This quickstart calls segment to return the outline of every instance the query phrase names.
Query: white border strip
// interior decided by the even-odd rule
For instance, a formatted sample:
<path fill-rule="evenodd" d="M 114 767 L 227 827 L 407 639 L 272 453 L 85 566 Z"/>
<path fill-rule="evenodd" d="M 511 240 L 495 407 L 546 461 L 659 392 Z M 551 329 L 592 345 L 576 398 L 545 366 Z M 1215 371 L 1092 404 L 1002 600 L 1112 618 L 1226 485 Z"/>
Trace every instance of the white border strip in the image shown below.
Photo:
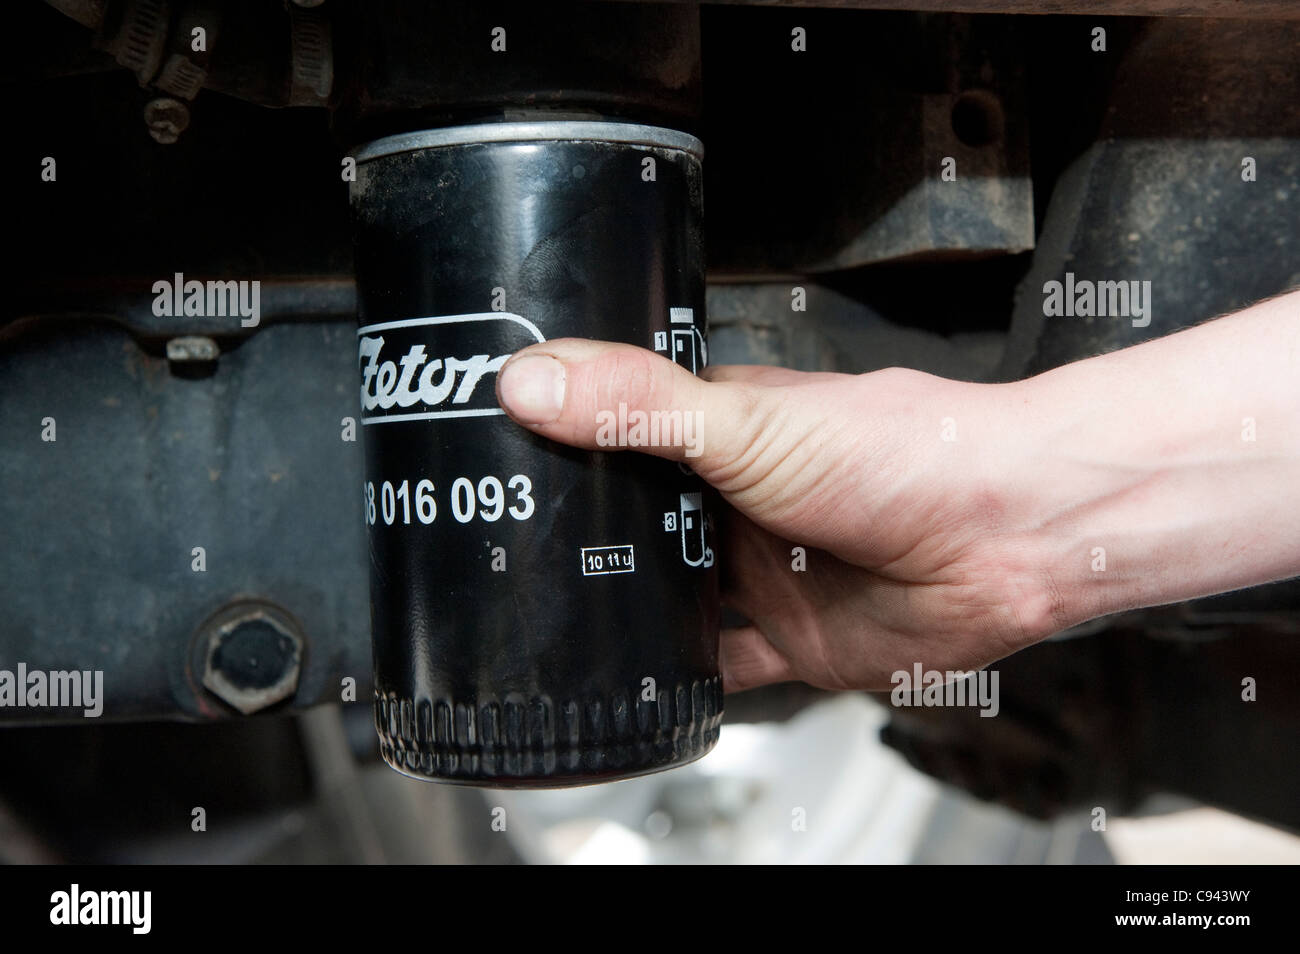
<path fill-rule="evenodd" d="M 580 547 L 580 556 L 583 576 L 610 575 L 635 572 L 635 561 L 634 544 L 626 544 L 622 545 L 616 545 L 589 547 Z M 606 552 L 612 550 L 624 550 L 628 550 L 628 555 L 631 561 L 631 565 L 625 568 L 621 567 L 616 569 L 605 569 L 588 572 L 586 568 L 586 556 L 588 552 Z"/>

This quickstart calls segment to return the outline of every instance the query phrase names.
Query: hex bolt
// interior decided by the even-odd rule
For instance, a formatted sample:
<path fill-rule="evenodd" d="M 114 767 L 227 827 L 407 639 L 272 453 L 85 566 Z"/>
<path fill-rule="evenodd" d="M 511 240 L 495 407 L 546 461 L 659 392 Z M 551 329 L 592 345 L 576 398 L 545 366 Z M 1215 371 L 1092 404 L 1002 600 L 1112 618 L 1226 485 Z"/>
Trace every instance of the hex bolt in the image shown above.
<path fill-rule="evenodd" d="M 267 604 L 247 602 L 228 607 L 206 624 L 207 644 L 202 684 L 218 697 L 242 713 L 251 714 L 273 705 L 293 695 L 297 690 L 303 655 L 303 639 L 294 623 L 287 615 Z"/>
<path fill-rule="evenodd" d="M 172 97 L 159 97 L 148 102 L 144 108 L 144 119 L 149 132 L 153 139 L 161 144 L 171 144 L 176 142 L 183 131 L 188 127 L 190 120 L 190 109 L 185 103 Z"/>
<path fill-rule="evenodd" d="M 205 336 L 179 336 L 166 341 L 166 355 L 169 361 L 181 363 L 198 363 L 216 361 L 220 354 L 220 348 L 212 338 Z"/>

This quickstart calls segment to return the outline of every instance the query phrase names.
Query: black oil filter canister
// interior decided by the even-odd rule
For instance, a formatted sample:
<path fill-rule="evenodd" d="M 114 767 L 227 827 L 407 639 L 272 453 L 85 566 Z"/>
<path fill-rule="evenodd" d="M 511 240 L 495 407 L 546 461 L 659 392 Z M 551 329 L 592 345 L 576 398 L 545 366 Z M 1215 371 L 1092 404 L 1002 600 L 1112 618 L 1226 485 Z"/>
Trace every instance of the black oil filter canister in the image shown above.
<path fill-rule="evenodd" d="M 365 456 L 364 510 L 370 540 L 376 722 L 383 757 L 394 769 L 414 777 L 504 787 L 573 785 L 629 777 L 683 764 L 704 755 L 717 741 L 723 706 L 717 655 L 719 608 L 708 491 L 687 466 L 641 453 L 580 451 L 540 438 L 506 418 L 495 398 L 495 374 L 515 350 L 560 336 L 614 340 L 651 348 L 697 372 L 707 360 L 700 143 L 681 131 L 617 122 L 544 121 L 477 124 L 405 134 L 370 143 L 356 153 L 357 175 L 351 186 L 359 302 L 358 359 Z M 614 406 L 597 421 L 612 444 L 681 443 L 689 456 L 703 436 L 699 411 L 647 418 Z"/>

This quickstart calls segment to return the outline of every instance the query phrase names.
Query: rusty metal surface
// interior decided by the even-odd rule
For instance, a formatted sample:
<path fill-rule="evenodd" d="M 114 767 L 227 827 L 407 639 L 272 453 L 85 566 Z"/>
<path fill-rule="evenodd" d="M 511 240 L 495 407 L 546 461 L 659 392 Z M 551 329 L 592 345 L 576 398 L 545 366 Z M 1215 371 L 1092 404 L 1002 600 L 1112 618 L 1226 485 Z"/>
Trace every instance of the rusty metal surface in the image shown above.
<path fill-rule="evenodd" d="M 361 511 L 361 460 L 342 420 L 356 413 L 350 322 L 275 324 L 219 357 L 211 374 L 195 381 L 174 373 L 165 357 L 148 354 L 120 325 L 98 321 L 36 322 L 0 345 L 0 403 L 7 409 L 0 427 L 0 507 L 12 556 L 0 585 L 6 615 L 0 626 L 0 669 L 97 670 L 103 672 L 103 720 L 146 718 L 218 719 L 262 706 L 302 707 L 341 699 L 344 678 L 355 678 L 356 698 L 366 698 L 370 673 L 365 539 Z M 272 646 L 266 660 L 281 667 L 284 677 L 263 683 L 229 665 L 234 691 L 214 696 L 204 681 L 214 629 L 204 623 L 225 607 L 255 599 L 275 604 L 296 621 L 302 645 L 289 655 Z M 53 721 L 81 718 L 75 709 L 5 708 L 4 720 Z M 57 421 L 57 441 L 46 443 L 29 426 L 32 414 Z"/>
<path fill-rule="evenodd" d="M 845 10 L 748 9 L 715 7 L 704 10 L 701 20 L 705 51 L 703 138 L 706 148 L 710 267 L 715 273 L 743 276 L 769 270 L 819 274 L 887 261 L 967 257 L 1024 252 L 1034 246 L 1034 222 L 1024 54 L 1044 42 L 1032 29 L 1046 22 L 992 17 L 930 17 L 909 13 L 861 13 Z M 807 30 L 809 53 L 792 52 L 790 38 L 797 29 Z"/>
<path fill-rule="evenodd" d="M 1009 378 L 1027 376 L 1070 361 L 1149 340 L 1300 285 L 1300 269 L 1293 251 L 1300 201 L 1300 24 L 1276 24 L 1267 29 L 1237 21 L 1150 21 L 1136 39 L 1117 74 L 1098 140 L 1071 164 L 1056 184 L 1035 257 L 1015 309 L 1002 373 Z M 1046 281 L 1064 281 L 1068 272 L 1082 279 L 1149 279 L 1154 302 L 1147 326 L 1106 316 L 1044 318 L 1043 288 Z M 1255 162 L 1256 180 L 1245 181 L 1242 164 L 1247 156 Z M 1242 49 L 1250 49 L 1250 70 L 1239 67 Z"/>

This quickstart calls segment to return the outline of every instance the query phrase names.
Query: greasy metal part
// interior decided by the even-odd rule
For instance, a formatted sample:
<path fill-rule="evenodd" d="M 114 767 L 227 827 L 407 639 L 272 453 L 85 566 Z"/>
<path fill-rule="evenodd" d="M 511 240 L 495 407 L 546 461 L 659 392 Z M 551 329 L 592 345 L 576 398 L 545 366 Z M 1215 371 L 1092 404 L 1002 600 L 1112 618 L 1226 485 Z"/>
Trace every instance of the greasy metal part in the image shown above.
<path fill-rule="evenodd" d="M 694 132 L 698 123 L 701 82 L 699 11 L 695 6 L 654 4 L 627 5 L 596 2 L 509 0 L 503 3 L 411 3 L 400 0 L 371 0 L 326 6 L 334 23 L 340 78 L 334 126 L 343 142 L 360 143 L 411 130 L 505 118 L 519 110 L 553 115 L 547 118 L 617 118 Z"/>
<path fill-rule="evenodd" d="M 291 36 L 291 74 L 289 106 L 325 106 L 328 102 L 334 81 L 331 25 L 329 19 L 318 11 L 304 8 L 315 6 L 311 3 L 299 3 L 290 9 Z"/>
<path fill-rule="evenodd" d="M 209 362 L 217 360 L 220 354 L 220 348 L 214 340 L 205 336 L 180 336 L 168 340 L 166 346 L 166 355 L 169 361 L 176 362 Z"/>
<path fill-rule="evenodd" d="M 209 60 L 205 88 L 263 106 L 275 108 L 293 105 L 324 105 L 332 87 L 334 70 L 329 7 L 321 11 L 306 10 L 289 4 L 272 2 L 221 7 L 221 46 Z"/>
<path fill-rule="evenodd" d="M 1001 373 L 1004 378 L 1027 376 L 1071 361 L 1152 339 L 1300 285 L 1300 267 L 1293 254 L 1300 211 L 1300 62 L 1300 23 L 1275 23 L 1265 30 L 1250 22 L 1156 20 L 1145 25 L 1119 69 L 1099 139 L 1065 170 L 1053 193 L 1039 248 L 1019 295 Z M 1044 285 L 1054 280 L 1066 287 L 1067 279 L 1150 281 L 1150 315 L 1136 321 L 1124 316 L 1045 316 Z M 1250 46 L 1251 69 L 1240 69 L 1240 49 Z M 1254 162 L 1253 182 L 1242 178 L 1247 157 Z"/>
<path fill-rule="evenodd" d="M 170 97 L 160 97 L 147 103 L 144 109 L 144 120 L 151 137 L 160 144 L 172 144 L 176 142 L 183 131 L 188 127 L 190 119 L 189 107 L 181 101 Z"/>
<path fill-rule="evenodd" d="M 173 54 L 168 59 L 154 84 L 162 90 L 188 100 L 194 100 L 206 80 L 206 71 L 199 67 L 183 56 Z"/>
<path fill-rule="evenodd" d="M 330 15 L 324 10 L 305 9 L 299 5 L 276 3 L 223 3 L 218 0 L 105 0 L 103 4 L 61 2 L 52 4 L 96 32 L 92 43 L 134 74 L 140 86 L 192 101 L 203 87 L 269 107 L 327 105 L 333 85 L 334 70 Z M 60 54 L 68 60 L 57 64 L 58 73 L 102 70 L 101 53 L 70 47 L 71 38 L 60 37 Z M 196 30 L 202 28 L 203 44 L 196 49 Z"/>
<path fill-rule="evenodd" d="M 906 328 L 886 318 L 881 312 L 838 291 L 802 278 L 786 282 L 720 283 L 708 287 L 711 345 L 720 363 L 776 365 L 807 371 L 831 370 L 856 374 L 894 366 L 917 367 L 948 378 L 973 381 L 993 380 L 1006 336 L 1000 331 L 971 331 L 945 336 L 917 328 Z M 804 310 L 792 310 L 792 294 L 797 288 Z"/>
<path fill-rule="evenodd" d="M 223 701 L 245 715 L 263 710 L 290 697 L 297 689 L 304 650 L 304 638 L 296 622 L 280 609 L 266 602 L 238 601 L 227 606 L 204 624 L 199 637 L 206 645 L 203 685 Z"/>
<path fill-rule="evenodd" d="M 1034 248 L 1033 188 L 1029 170 L 1027 133 L 1018 108 L 1007 122 L 1000 96 L 986 89 L 972 89 L 961 92 L 920 96 L 911 121 L 892 135 L 924 144 L 912 156 L 916 169 L 894 168 L 914 181 L 910 188 L 877 217 L 863 221 L 861 230 L 831 255 L 804 265 L 809 272 L 835 271 L 871 263 L 926 256 L 1013 254 Z M 952 181 L 944 178 L 945 164 L 949 159 L 956 174 Z M 1015 140 L 1007 142 L 1009 128 Z"/>
<path fill-rule="evenodd" d="M 284 608 L 311 638 L 295 692 L 284 708 L 338 701 L 351 678 L 357 700 L 369 699 L 371 653 L 368 639 L 367 554 L 358 490 L 362 483 L 356 403 L 354 313 L 335 322 L 274 324 L 222 354 L 208 377 L 194 381 L 176 374 L 165 357 L 144 352 L 126 330 L 112 322 L 30 321 L 0 345 L 0 491 L 0 512 L 12 556 L 0 577 L 0 669 L 25 661 L 31 668 L 103 670 L 104 722 L 126 719 L 224 719 L 236 714 L 203 689 L 207 642 L 192 637 L 208 617 L 233 600 L 260 600 Z M 5 707 L 2 721 L 50 722 L 81 718 L 61 710 Z M 45 417 L 56 422 L 56 441 L 40 439 Z"/>
<path fill-rule="evenodd" d="M 0 314 L 0 340 L 21 330 L 21 325 L 31 321 L 103 321 L 120 325 L 144 343 L 180 337 L 204 337 L 219 342 L 238 342 L 269 326 L 285 323 L 345 320 L 356 315 L 355 283 L 350 277 L 307 279 L 290 277 L 259 279 L 260 315 L 257 326 L 245 327 L 238 316 L 158 316 L 152 309 L 156 296 L 147 290 L 155 278 L 120 280 L 109 285 L 89 285 L 48 290 L 45 300 L 21 295 L 10 300 L 10 313 Z M 137 294 L 122 294 L 122 284 L 141 289 Z"/>
<path fill-rule="evenodd" d="M 168 0 L 121 0 L 112 8 L 117 18 L 114 27 L 97 37 L 97 44 L 115 57 L 118 63 L 135 74 L 140 85 L 145 86 L 151 82 L 161 67 L 166 44 L 171 10 Z"/>
<path fill-rule="evenodd" d="M 211 0 L 200 0 L 181 7 L 177 12 L 168 36 L 164 64 L 152 83 L 157 89 L 191 102 L 207 82 L 209 65 L 214 53 L 218 49 L 222 17 L 222 7 Z M 200 35 L 204 41 L 200 44 L 195 41 Z"/>
<path fill-rule="evenodd" d="M 866 10 L 909 10 L 944 13 L 1108 15 L 1163 17 L 1224 17 L 1266 19 L 1300 19 L 1300 7 L 1292 0 L 1085 0 L 1014 0 L 774 0 L 706 0 L 711 4 L 721 5 L 805 8 L 836 8 Z M 700 0 L 663 0 L 670 4 L 695 4 Z M 618 2 L 640 2 L 640 0 L 618 0 Z"/>
<path fill-rule="evenodd" d="M 931 18 L 905 13 L 860 14 L 852 11 L 710 8 L 702 12 L 705 51 L 725 42 L 729 48 L 763 51 L 707 70 L 703 134 L 719 184 L 710 181 L 710 267 L 714 272 L 746 277 L 766 271 L 825 273 L 894 260 L 947 260 L 1019 253 L 1034 247 L 1034 215 L 1024 71 L 1024 24 L 1009 19 L 964 17 Z M 812 45 L 807 52 L 791 51 L 791 32 L 804 28 Z M 834 107 L 810 112 L 809 103 L 834 102 Z"/>

